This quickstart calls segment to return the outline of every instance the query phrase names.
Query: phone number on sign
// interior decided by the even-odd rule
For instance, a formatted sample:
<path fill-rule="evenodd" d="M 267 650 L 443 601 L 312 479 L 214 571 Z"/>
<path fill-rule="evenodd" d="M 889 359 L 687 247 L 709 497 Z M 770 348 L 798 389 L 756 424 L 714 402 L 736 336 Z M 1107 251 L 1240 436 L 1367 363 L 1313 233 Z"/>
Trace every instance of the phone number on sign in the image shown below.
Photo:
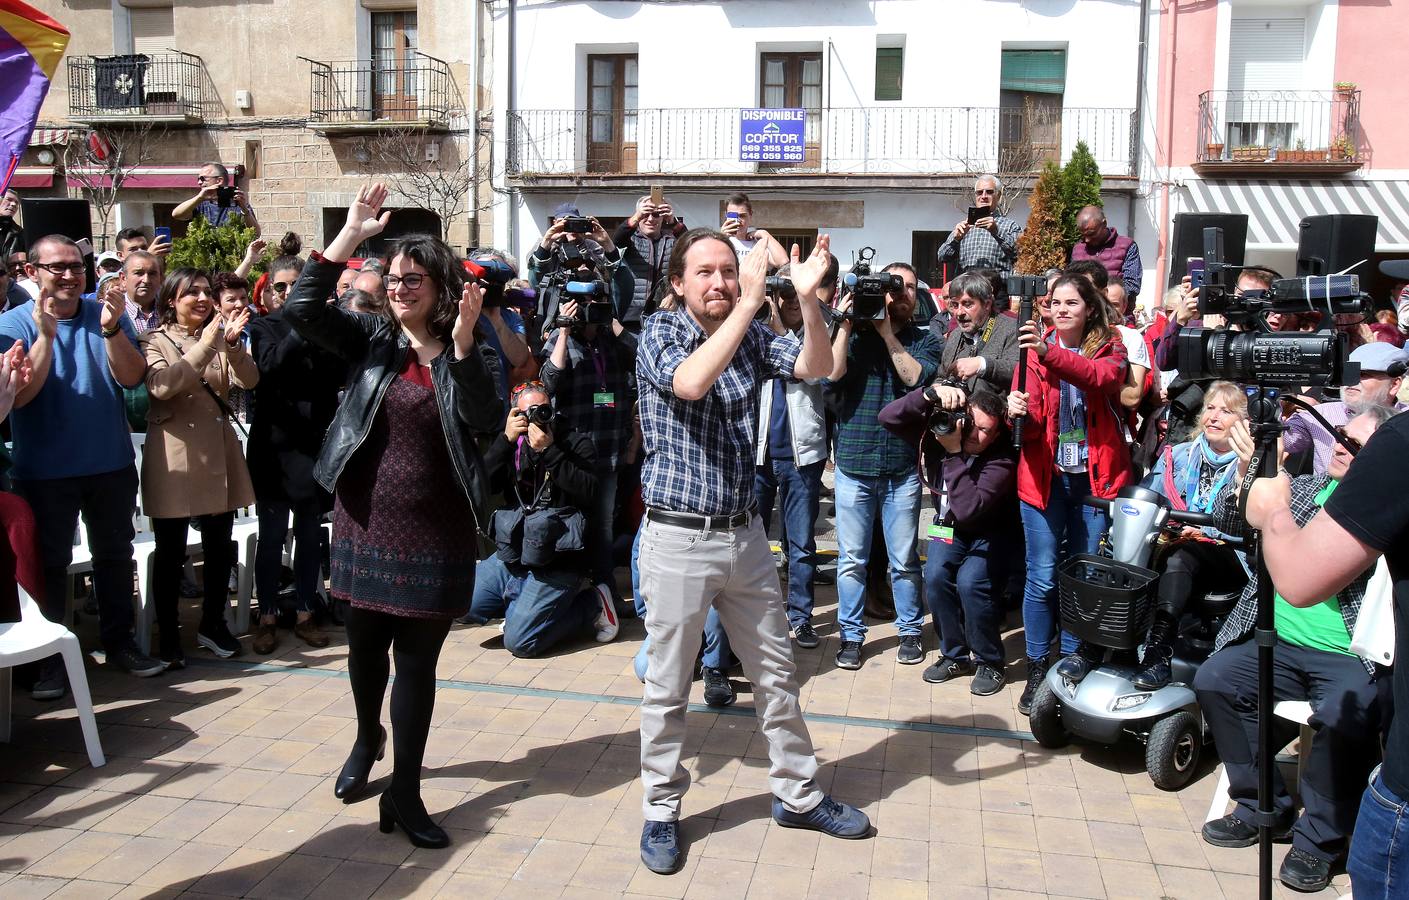
<path fill-rule="evenodd" d="M 805 158 L 801 148 L 777 149 L 746 148 L 741 151 L 740 157 L 741 161 L 788 162 L 802 162 Z"/>

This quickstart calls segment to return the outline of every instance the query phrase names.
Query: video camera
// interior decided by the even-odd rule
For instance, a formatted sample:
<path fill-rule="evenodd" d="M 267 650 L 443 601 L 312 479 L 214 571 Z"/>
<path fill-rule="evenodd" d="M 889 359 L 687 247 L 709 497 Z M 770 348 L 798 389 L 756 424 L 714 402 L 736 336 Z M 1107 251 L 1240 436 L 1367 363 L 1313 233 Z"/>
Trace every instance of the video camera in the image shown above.
<path fill-rule="evenodd" d="M 462 264 L 466 271 L 483 289 L 483 304 L 484 308 L 505 306 L 504 290 L 507 282 L 516 278 L 516 273 L 508 264 L 498 257 L 486 256 L 467 260 Z"/>
<path fill-rule="evenodd" d="M 1228 279 L 1242 267 L 1223 261 L 1223 229 L 1209 227 L 1203 230 L 1205 273 L 1199 296 L 1200 314 L 1218 314 L 1248 330 L 1238 331 L 1202 328 L 1184 329 L 1176 338 L 1179 374 L 1192 380 L 1218 379 L 1263 386 L 1338 386 L 1359 381 L 1359 365 L 1348 361 L 1348 338 L 1334 328 L 1336 315 L 1368 315 L 1373 306 L 1371 299 L 1360 291 L 1358 277 L 1346 275 L 1320 276 L 1275 280 L 1270 290 L 1235 293 Z M 1267 313 L 1321 313 L 1324 326 L 1316 332 L 1273 333 L 1264 322 Z"/>
<path fill-rule="evenodd" d="M 599 273 L 597 260 L 576 242 L 560 242 L 555 249 L 556 268 L 542 280 L 539 290 L 546 310 L 555 310 L 552 326 L 572 328 L 587 325 L 608 325 L 614 317 L 609 285 Z M 561 314 L 562 305 L 569 300 L 576 302 L 578 308 L 576 316 L 568 317 Z"/>
<path fill-rule="evenodd" d="M 896 273 L 871 274 L 871 262 L 875 253 L 874 247 L 862 247 L 857 253 L 851 269 L 842 277 L 843 288 L 852 298 L 852 307 L 847 313 L 838 313 L 839 317 L 854 320 L 880 320 L 886 317 L 887 295 L 892 292 L 902 292 L 905 287 L 903 279 Z"/>

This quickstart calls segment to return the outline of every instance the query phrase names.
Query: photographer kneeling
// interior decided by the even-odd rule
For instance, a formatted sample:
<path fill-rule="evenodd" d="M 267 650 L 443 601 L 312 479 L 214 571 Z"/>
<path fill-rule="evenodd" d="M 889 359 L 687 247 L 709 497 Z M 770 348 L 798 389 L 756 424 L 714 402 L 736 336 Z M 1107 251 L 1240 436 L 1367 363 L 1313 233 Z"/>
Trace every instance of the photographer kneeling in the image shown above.
<path fill-rule="evenodd" d="M 913 391 L 883 408 L 878 419 L 887 429 L 920 450 L 920 474 L 930 488 L 937 512 L 928 532 L 930 547 L 924 571 L 924 590 L 940 643 L 941 658 L 923 673 L 924 680 L 934 684 L 972 673 L 970 692 L 981 697 L 999 692 L 1005 684 L 1001 628 L 1004 613 L 994 597 L 994 587 L 1006 584 L 1009 559 L 1018 542 L 1019 526 L 1015 499 L 1016 459 L 1009 442 L 1000 440 L 1005 434 L 1005 403 L 996 392 L 978 391 L 965 401 L 962 388 L 943 382 L 926 389 Z"/>
<path fill-rule="evenodd" d="M 552 410 L 543 384 L 529 381 L 516 387 L 503 433 L 497 437 L 484 456 L 492 490 L 518 498 L 518 509 L 500 509 L 493 516 L 493 532 L 498 552 L 477 564 L 471 611 L 460 621 L 481 624 L 501 615 L 505 617 L 504 638 L 506 649 L 518 658 L 538 657 L 560 642 L 591 632 L 599 643 L 614 639 L 619 627 L 610 594 L 595 588 L 579 590 L 589 566 L 584 554 L 585 510 L 592 507 L 598 486 L 594 472 L 595 452 L 590 437 L 568 427 Z"/>
<path fill-rule="evenodd" d="M 1346 852 L 1364 787 L 1379 754 L 1379 712 L 1373 665 L 1351 653 L 1350 645 L 1373 565 L 1334 595 L 1311 604 L 1290 604 L 1281 593 L 1292 593 L 1293 581 L 1279 578 L 1275 601 L 1274 701 L 1310 701 L 1314 710 L 1310 723 L 1315 732 L 1298 785 L 1305 812 L 1297 818 L 1292 798 L 1275 768 L 1273 808 L 1281 820 L 1273 834 L 1290 834 L 1292 845 L 1278 872 L 1283 883 L 1299 891 L 1318 891 L 1328 886 L 1332 864 Z M 1213 654 L 1199 669 L 1193 684 L 1229 779 L 1229 795 L 1237 804 L 1232 814 L 1203 825 L 1203 840 L 1219 847 L 1249 847 L 1257 842 L 1256 813 L 1258 798 L 1258 646 L 1251 637 L 1257 617 L 1257 577 L 1253 575 L 1217 637 Z M 1290 481 L 1289 510 L 1298 528 L 1304 528 L 1335 493 L 1355 457 L 1338 442 L 1325 476 L 1301 476 Z M 1238 476 L 1220 492 L 1214 511 L 1218 529 L 1234 535 L 1246 530 L 1237 510 L 1238 490 L 1256 446 L 1245 425 L 1239 421 L 1230 427 L 1230 440 L 1238 455 Z M 1355 417 L 1343 429 L 1350 445 L 1361 448 L 1394 411 L 1378 405 Z M 1274 724 L 1274 744 L 1281 748 L 1295 733 L 1295 725 L 1279 719 Z M 1248 519 L 1256 522 L 1254 502 L 1249 500 Z M 1340 562 L 1321 560 L 1329 568 L 1341 568 Z"/>

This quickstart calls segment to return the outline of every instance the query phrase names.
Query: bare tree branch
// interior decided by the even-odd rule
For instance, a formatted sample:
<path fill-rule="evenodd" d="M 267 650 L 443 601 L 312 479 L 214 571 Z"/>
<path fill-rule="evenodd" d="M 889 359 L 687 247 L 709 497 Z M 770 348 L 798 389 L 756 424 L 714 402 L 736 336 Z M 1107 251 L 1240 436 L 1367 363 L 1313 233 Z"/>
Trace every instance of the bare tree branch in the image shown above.
<path fill-rule="evenodd" d="M 391 187 L 413 204 L 436 213 L 440 219 L 443 238 L 447 238 L 452 224 L 469 210 L 476 209 L 476 187 L 488 174 L 479 170 L 481 135 L 460 133 L 429 134 L 415 129 L 388 130 L 359 140 L 359 148 L 365 155 L 367 167 L 388 181 Z"/>
<path fill-rule="evenodd" d="M 69 141 L 64 148 L 63 164 L 65 177 L 72 191 L 87 201 L 97 214 L 100 225 L 99 250 L 108 249 L 109 227 L 112 211 L 126 182 L 136 169 L 150 162 L 155 156 L 157 148 L 166 137 L 166 128 L 150 121 L 115 127 L 97 126 L 81 139 Z"/>

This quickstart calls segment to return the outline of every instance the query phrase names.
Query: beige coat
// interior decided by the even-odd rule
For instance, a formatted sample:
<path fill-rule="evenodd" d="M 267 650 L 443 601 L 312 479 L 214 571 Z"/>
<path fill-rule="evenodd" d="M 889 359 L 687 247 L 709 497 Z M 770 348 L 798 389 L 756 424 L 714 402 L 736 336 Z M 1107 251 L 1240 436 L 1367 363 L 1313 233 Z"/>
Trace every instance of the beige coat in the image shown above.
<path fill-rule="evenodd" d="M 172 323 L 142 335 L 139 340 L 147 363 L 145 382 L 151 399 L 141 472 L 143 512 L 152 518 L 175 518 L 227 512 L 254 503 L 253 489 L 235 429 L 201 383 L 201 376 L 227 405 L 232 384 L 251 390 L 260 377 L 256 365 L 242 344 L 233 348 L 213 350 L 200 343 L 199 335 L 187 335 Z M 217 348 L 224 344 L 223 339 L 216 339 Z"/>

